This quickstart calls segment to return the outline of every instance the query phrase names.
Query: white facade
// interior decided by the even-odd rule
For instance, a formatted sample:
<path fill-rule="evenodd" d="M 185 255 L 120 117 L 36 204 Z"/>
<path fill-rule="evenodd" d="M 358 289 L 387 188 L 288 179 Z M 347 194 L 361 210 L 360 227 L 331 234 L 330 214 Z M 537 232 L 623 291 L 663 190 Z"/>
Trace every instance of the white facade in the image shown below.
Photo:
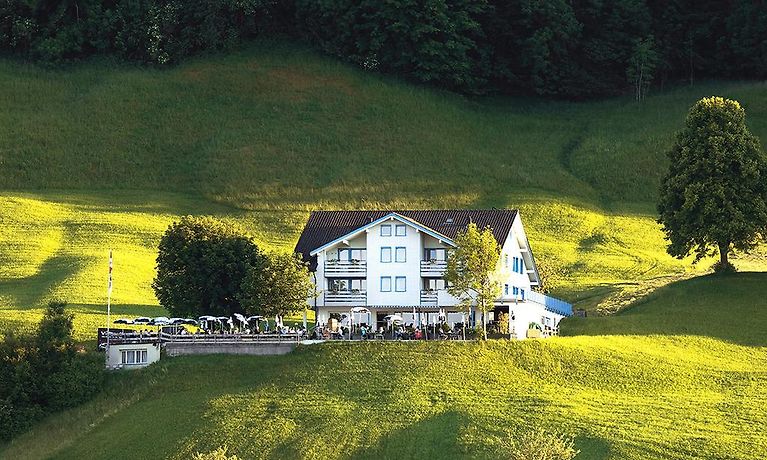
<path fill-rule="evenodd" d="M 402 316 L 406 324 L 426 325 L 438 323 L 440 309 L 446 313 L 448 323 L 462 322 L 465 318 L 471 325 L 481 321 L 481 313 L 474 312 L 466 319 L 457 307 L 459 302 L 445 290 L 443 276 L 447 251 L 455 245 L 449 238 L 414 221 L 393 212 L 386 216 L 361 227 L 342 237 L 314 249 L 310 255 L 318 257 L 315 275 L 318 297 L 309 300 L 311 308 L 316 308 L 318 324 L 325 324 L 333 312 L 347 317 L 352 308 L 365 307 L 369 312 L 354 315 L 354 323 L 361 322 L 380 327 L 384 316 L 395 314 Z M 532 292 L 532 288 L 539 284 L 539 277 L 521 220 L 517 213 L 505 242 L 500 242 L 501 250 L 497 271 L 502 287 L 502 293 L 495 305 L 496 313 L 511 311 L 511 328 L 516 338 L 526 338 L 529 322 L 556 329 L 560 320 L 567 314 L 569 305 Z M 488 321 L 493 319 L 493 313 L 489 313 Z"/>
<path fill-rule="evenodd" d="M 152 363 L 160 360 L 160 345 L 157 341 L 156 343 L 142 343 L 120 344 L 110 345 L 107 352 L 107 368 L 112 369 L 136 369 L 145 367 Z"/>

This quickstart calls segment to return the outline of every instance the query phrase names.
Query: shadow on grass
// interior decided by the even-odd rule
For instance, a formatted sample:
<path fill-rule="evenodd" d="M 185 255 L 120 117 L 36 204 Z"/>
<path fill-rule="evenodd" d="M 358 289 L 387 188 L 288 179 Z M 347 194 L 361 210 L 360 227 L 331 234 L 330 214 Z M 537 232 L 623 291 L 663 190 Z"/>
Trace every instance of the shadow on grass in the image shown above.
<path fill-rule="evenodd" d="M 32 308 L 40 305 L 50 288 L 64 281 L 75 274 L 79 268 L 81 261 L 74 256 L 56 255 L 45 260 L 35 274 L 24 278 L 0 279 L 0 293 L 14 298 L 14 304 Z"/>
<path fill-rule="evenodd" d="M 767 273 L 745 272 L 729 275 L 708 275 L 672 283 L 658 290 L 616 314 L 603 317 L 569 318 L 561 324 L 561 333 L 566 336 L 587 335 L 690 335 L 710 337 L 745 346 L 767 346 L 767 277 Z"/>
<path fill-rule="evenodd" d="M 376 444 L 359 449 L 352 454 L 350 458 L 369 459 L 392 458 L 432 458 L 437 451 L 443 459 L 460 458 L 467 458 L 470 454 L 459 441 L 460 430 L 465 427 L 466 415 L 453 411 L 449 411 L 434 416 L 428 417 L 398 430 L 389 433 L 380 439 Z"/>

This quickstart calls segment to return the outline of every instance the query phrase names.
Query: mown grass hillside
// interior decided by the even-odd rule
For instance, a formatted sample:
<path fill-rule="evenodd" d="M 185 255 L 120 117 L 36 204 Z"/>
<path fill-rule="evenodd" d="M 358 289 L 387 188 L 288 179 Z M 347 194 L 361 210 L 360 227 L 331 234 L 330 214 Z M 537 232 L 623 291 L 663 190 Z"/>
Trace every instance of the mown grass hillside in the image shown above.
<path fill-rule="evenodd" d="M 767 273 L 740 273 L 731 275 L 711 275 L 678 282 L 661 288 L 616 314 L 604 317 L 570 318 L 561 324 L 564 335 L 696 335 L 712 337 L 738 344 L 767 347 L 767 302 L 765 295 Z"/>
<path fill-rule="evenodd" d="M 239 222 L 266 248 L 291 249 L 311 208 L 365 208 L 520 207 L 537 258 L 555 273 L 555 293 L 591 309 L 615 292 L 635 290 L 690 271 L 689 261 L 678 261 L 666 255 L 654 208 L 658 181 L 666 167 L 664 154 L 690 105 L 704 95 L 719 94 L 740 100 L 745 105 L 753 132 L 767 140 L 767 90 L 762 83 L 711 83 L 669 90 L 637 105 L 628 97 L 584 104 L 508 98 L 466 98 L 363 72 L 298 46 L 280 42 L 262 42 L 226 56 L 206 56 L 164 71 L 93 61 L 56 71 L 8 60 L 0 61 L 0 303 L 0 321 L 17 326 L 39 316 L 41 305 L 50 297 L 63 297 L 78 307 L 78 333 L 88 335 L 91 326 L 103 322 L 106 259 L 110 247 L 115 253 L 115 310 L 122 313 L 160 314 L 150 287 L 156 245 L 165 226 L 182 214 L 211 214 Z M 741 260 L 754 270 L 765 267 L 762 258 Z"/>
<path fill-rule="evenodd" d="M 309 346 L 284 357 L 205 356 L 167 359 L 142 372 L 115 375 L 106 393 L 82 407 L 52 417 L 0 450 L 0 456 L 17 459 L 188 458 L 194 452 L 207 452 L 224 445 L 243 458 L 499 458 L 501 439 L 539 426 L 548 431 L 572 434 L 583 459 L 757 459 L 767 454 L 767 349 L 747 347 L 701 337 L 567 337 L 543 341 L 471 343 L 340 343 Z"/>

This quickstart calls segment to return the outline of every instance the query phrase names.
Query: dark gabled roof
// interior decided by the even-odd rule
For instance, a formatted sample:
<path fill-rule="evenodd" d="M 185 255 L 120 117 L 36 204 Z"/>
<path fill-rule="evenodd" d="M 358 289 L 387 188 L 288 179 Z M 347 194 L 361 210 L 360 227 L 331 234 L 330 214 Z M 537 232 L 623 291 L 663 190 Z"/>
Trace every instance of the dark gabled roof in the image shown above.
<path fill-rule="evenodd" d="M 296 251 L 302 254 L 305 260 L 311 260 L 310 252 L 323 245 L 350 233 L 362 227 L 391 213 L 395 213 L 412 220 L 451 239 L 455 238 L 459 230 L 465 229 L 470 222 L 474 222 L 481 228 L 489 226 L 499 244 L 504 244 L 517 214 L 517 210 L 493 209 L 491 210 L 413 210 L 409 211 L 387 210 L 359 211 L 313 211 L 310 216 L 296 246 Z"/>

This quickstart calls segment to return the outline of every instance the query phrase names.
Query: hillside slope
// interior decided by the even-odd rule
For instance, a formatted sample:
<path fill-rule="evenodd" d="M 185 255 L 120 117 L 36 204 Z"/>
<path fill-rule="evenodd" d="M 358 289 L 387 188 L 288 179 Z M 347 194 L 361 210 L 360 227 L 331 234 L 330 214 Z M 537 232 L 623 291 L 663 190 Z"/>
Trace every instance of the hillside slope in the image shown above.
<path fill-rule="evenodd" d="M 87 405 L 50 417 L 8 445 L 0 446 L 0 458 L 28 459 L 153 458 L 186 458 L 195 451 L 207 452 L 224 445 L 243 458 L 380 458 L 394 455 L 398 458 L 498 458 L 502 438 L 537 427 L 573 435 L 584 459 L 762 459 L 767 452 L 767 318 L 762 299 L 767 298 L 767 274 L 745 273 L 732 276 L 708 276 L 676 283 L 656 291 L 651 297 L 612 317 L 568 321 L 563 332 L 584 335 L 535 341 L 352 343 L 332 343 L 301 347 L 294 353 L 280 357 L 201 356 L 166 359 L 142 371 L 114 373 L 105 392 Z"/>
<path fill-rule="evenodd" d="M 659 289 L 650 295 L 615 315 L 589 318 L 571 318 L 562 323 L 562 335 L 696 335 L 709 336 L 739 344 L 753 346 L 767 346 L 767 299 L 765 290 L 767 286 L 767 273 L 740 273 L 732 275 L 711 275 L 692 279 L 668 285 Z"/>
<path fill-rule="evenodd" d="M 665 167 L 664 153 L 690 105 L 701 96 L 720 94 L 744 103 L 753 132 L 767 140 L 767 92 L 763 83 L 711 83 L 655 95 L 639 106 L 628 98 L 586 103 L 551 102 L 522 99 L 470 99 L 363 72 L 294 44 L 263 42 L 226 56 L 207 56 L 164 71 L 92 61 L 60 71 L 0 59 L 0 222 L 0 322 L 19 326 L 39 316 L 42 302 L 60 296 L 78 306 L 78 331 L 84 334 L 103 320 L 106 257 L 109 249 L 116 251 L 114 303 L 118 312 L 159 315 L 150 285 L 157 242 L 165 226 L 182 214 L 210 214 L 240 222 L 264 247 L 291 249 L 310 208 L 395 207 L 520 207 L 538 260 L 549 269 L 555 293 L 591 309 L 615 291 L 634 289 L 646 282 L 690 271 L 689 261 L 678 261 L 666 255 L 654 211 L 657 183 Z M 749 268 L 763 269 L 763 259 L 748 259 Z"/>
<path fill-rule="evenodd" d="M 80 408 L 50 418 L 0 452 L 0 456 L 17 459 L 186 458 L 195 451 L 206 452 L 224 445 L 243 458 L 498 458 L 497 448 L 503 438 L 534 427 L 573 434 L 584 459 L 755 459 L 767 454 L 767 349 L 743 347 L 701 337 L 647 337 L 558 338 L 546 341 L 471 343 L 341 343 L 309 346 L 283 358 L 218 356 L 173 358 L 133 375 L 116 375 L 108 393 Z"/>

